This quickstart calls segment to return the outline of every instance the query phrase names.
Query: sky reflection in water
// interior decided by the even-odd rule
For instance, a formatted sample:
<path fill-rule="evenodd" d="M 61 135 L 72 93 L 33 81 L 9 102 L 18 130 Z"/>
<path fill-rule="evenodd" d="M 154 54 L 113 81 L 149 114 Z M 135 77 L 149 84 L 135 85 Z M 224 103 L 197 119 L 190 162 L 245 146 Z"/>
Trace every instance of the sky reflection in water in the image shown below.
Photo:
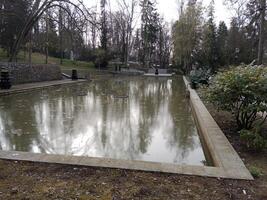
<path fill-rule="evenodd" d="M 150 161 L 183 164 L 204 165 L 205 158 L 185 94 L 182 78 L 171 79 L 159 78 L 115 78 L 96 81 L 89 84 L 82 84 L 54 89 L 46 89 L 25 94 L 14 95 L 0 98 L 0 149 L 9 150 L 26 151 L 40 153 L 89 156 L 94 157 L 105 157 L 118 159 Z"/>

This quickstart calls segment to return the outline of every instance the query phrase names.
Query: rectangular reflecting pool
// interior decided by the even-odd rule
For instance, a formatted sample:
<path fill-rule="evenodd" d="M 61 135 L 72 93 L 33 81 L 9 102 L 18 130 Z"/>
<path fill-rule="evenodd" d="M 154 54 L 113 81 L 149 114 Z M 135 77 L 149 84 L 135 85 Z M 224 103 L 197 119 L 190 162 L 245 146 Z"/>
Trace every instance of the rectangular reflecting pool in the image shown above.
<path fill-rule="evenodd" d="M 129 160 L 148 161 L 164 163 L 196 165 L 202 166 L 208 164 L 205 156 L 191 111 L 190 106 L 185 94 L 185 88 L 182 77 L 170 78 L 119 77 L 103 79 L 92 82 L 39 90 L 28 93 L 16 94 L 8 96 L 0 97 L 0 150 L 9 151 L 21 151 L 38 153 L 83 156 Z"/>

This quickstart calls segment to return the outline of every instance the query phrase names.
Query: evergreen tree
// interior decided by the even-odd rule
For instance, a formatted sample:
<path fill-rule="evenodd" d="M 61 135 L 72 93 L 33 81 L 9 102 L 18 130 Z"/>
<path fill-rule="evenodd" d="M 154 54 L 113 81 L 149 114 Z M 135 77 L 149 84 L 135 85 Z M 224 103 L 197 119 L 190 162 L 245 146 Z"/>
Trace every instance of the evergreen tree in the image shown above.
<path fill-rule="evenodd" d="M 228 30 L 226 25 L 223 21 L 219 23 L 219 25 L 217 33 L 217 39 L 218 57 L 218 64 L 221 66 L 226 66 L 224 65 L 229 64 L 227 49 L 228 48 L 227 44 Z"/>
<path fill-rule="evenodd" d="M 8 57 L 11 53 L 11 49 L 14 44 L 15 41 L 18 36 L 19 31 L 20 32 L 24 25 L 27 17 L 28 16 L 29 0 L 19 0 L 21 1 L 13 0 L 10 0 L 6 1 L 1 1 L 0 6 L 1 12 L 0 10 L 1 15 L 0 24 L 0 44 L 7 53 Z"/>
<path fill-rule="evenodd" d="M 214 71 L 215 73 L 218 62 L 218 54 L 216 46 L 216 26 L 214 22 L 214 0 L 212 0 L 210 4 L 208 10 L 209 8 L 208 16 L 208 20 L 204 26 L 203 41 L 203 47 L 202 45 L 203 50 L 203 54 L 204 64 L 207 65 L 208 68 L 212 70 L 213 73 Z"/>
<path fill-rule="evenodd" d="M 185 9 L 181 8 L 181 11 L 179 19 L 174 25 L 172 31 L 174 47 L 174 64 L 181 69 L 184 73 L 188 73 L 191 71 L 192 67 L 198 60 L 201 43 L 202 25 L 202 4 L 192 0 L 190 1 Z"/>
<path fill-rule="evenodd" d="M 107 26 L 106 11 L 106 0 L 101 0 L 101 47 L 105 52 L 107 49 Z"/>
<path fill-rule="evenodd" d="M 228 47 L 228 53 L 230 64 L 237 65 L 244 63 L 248 64 L 250 63 L 257 58 L 256 52 L 257 52 L 258 41 L 254 41 L 254 39 L 250 37 L 248 33 L 248 29 L 245 27 L 239 27 L 238 24 L 237 20 L 233 17 L 231 24 L 228 35 L 228 41 L 227 39 Z"/>
<path fill-rule="evenodd" d="M 240 61 L 240 42 L 241 42 L 240 38 L 240 34 L 238 24 L 236 20 L 234 18 L 231 22 L 231 26 L 230 26 L 228 39 L 229 47 L 228 45 L 229 56 L 229 60 L 231 64 L 233 64 L 237 65 Z"/>
<path fill-rule="evenodd" d="M 141 41 L 142 47 L 141 49 L 142 53 L 141 62 L 145 65 L 143 66 L 149 67 L 152 62 L 153 54 L 156 52 L 154 52 L 158 34 L 157 34 L 159 30 L 159 23 L 158 25 L 159 19 L 159 15 L 156 8 L 156 3 L 151 1 L 152 0 L 143 0 L 141 1 L 141 5 L 142 11 L 141 9 L 142 14 L 141 19 Z"/>
<path fill-rule="evenodd" d="M 263 63 L 264 50 L 265 36 L 265 30 L 266 22 L 265 24 L 266 10 L 266 0 L 260 0 L 260 21 L 259 36 L 259 40 L 258 55 L 257 62 L 258 60 L 258 65 L 264 64 Z"/>
<path fill-rule="evenodd" d="M 108 43 L 107 34 L 108 29 L 107 28 L 106 9 L 106 0 L 102 0 L 100 1 L 101 11 L 101 33 L 100 40 L 101 46 L 96 56 L 97 56 L 97 65 L 102 68 L 106 68 L 108 64 L 108 60 L 107 43 Z"/>
<path fill-rule="evenodd" d="M 228 7 L 235 11 L 235 15 L 233 19 L 239 30 L 239 35 L 240 37 L 239 42 L 241 39 L 243 44 L 239 43 L 240 52 L 237 59 L 235 59 L 235 63 L 240 63 L 240 61 L 247 63 L 253 60 L 258 60 L 257 64 L 261 64 L 264 60 L 264 53 L 266 36 L 266 0 L 238 0 L 240 1 L 232 0 L 225 0 L 230 6 Z"/>

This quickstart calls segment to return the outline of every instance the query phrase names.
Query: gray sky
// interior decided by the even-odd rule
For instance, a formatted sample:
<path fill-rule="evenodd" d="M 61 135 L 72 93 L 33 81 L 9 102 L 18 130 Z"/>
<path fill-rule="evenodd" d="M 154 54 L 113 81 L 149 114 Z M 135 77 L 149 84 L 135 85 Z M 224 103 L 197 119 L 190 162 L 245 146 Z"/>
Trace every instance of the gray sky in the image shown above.
<path fill-rule="evenodd" d="M 159 5 L 158 6 L 159 11 L 165 18 L 168 21 L 176 20 L 178 18 L 178 14 L 177 13 L 178 7 L 177 0 L 157 0 Z M 216 0 L 215 3 L 215 12 L 216 22 L 219 23 L 220 21 L 224 21 L 227 23 L 225 24 L 230 24 L 230 19 L 231 15 L 229 9 L 227 9 L 227 7 L 223 5 L 223 1 L 225 0 Z M 203 6 L 208 6 L 210 2 L 210 0 L 203 0 Z"/>
<path fill-rule="evenodd" d="M 166 21 L 171 22 L 177 20 L 178 16 L 178 5 L 177 0 L 157 0 L 158 4 L 158 9 L 160 14 L 163 15 Z M 216 23 L 220 23 L 218 22 L 224 20 L 228 26 L 230 23 L 230 19 L 231 15 L 229 9 L 228 9 L 223 5 L 223 1 L 225 0 L 215 0 L 215 11 Z M 99 5 L 100 0 L 84 0 L 84 1 L 88 6 Z M 115 7 L 120 0 L 107 0 L 108 2 L 110 1 L 113 9 L 114 6 Z M 203 4 L 204 6 L 208 6 L 211 0 L 203 0 Z"/>

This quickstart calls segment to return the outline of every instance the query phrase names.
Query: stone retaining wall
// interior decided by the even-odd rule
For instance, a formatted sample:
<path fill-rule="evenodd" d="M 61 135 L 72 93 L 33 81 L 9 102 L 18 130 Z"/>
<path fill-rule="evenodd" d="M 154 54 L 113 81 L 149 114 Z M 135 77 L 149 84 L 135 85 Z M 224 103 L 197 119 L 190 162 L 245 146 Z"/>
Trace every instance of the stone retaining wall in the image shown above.
<path fill-rule="evenodd" d="M 47 81 L 57 80 L 61 80 L 62 78 L 61 70 L 59 66 L 55 65 L 44 65 L 46 64 L 33 65 L 31 66 L 27 64 L 15 63 L 6 63 L 0 62 L 0 69 L 9 71 L 11 75 L 11 80 L 13 85 L 18 84 L 29 83 Z"/>

